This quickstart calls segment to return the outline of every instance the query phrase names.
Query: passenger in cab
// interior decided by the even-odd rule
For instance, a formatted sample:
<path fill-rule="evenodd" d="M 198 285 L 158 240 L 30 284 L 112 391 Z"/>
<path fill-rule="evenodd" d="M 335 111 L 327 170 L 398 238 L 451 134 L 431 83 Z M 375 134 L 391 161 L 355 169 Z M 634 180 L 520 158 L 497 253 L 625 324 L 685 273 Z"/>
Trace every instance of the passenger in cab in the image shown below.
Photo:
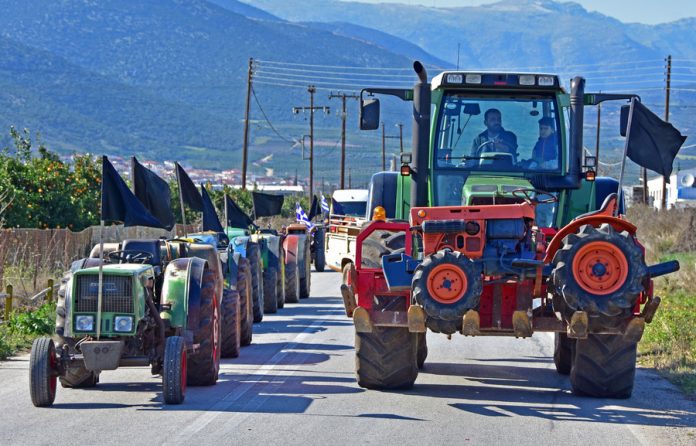
<path fill-rule="evenodd" d="M 512 155 L 512 162 L 516 164 L 517 158 L 517 138 L 515 134 L 502 128 L 502 117 L 501 113 L 498 109 L 490 108 L 484 114 L 484 123 L 487 129 L 478 135 L 473 141 L 471 153 L 473 157 L 480 157 L 485 153 L 508 153 Z"/>
<path fill-rule="evenodd" d="M 555 123 L 553 118 L 549 117 L 542 117 L 539 121 L 539 138 L 532 151 L 532 157 L 529 161 L 529 168 L 536 169 L 554 169 L 558 167 L 558 139 L 555 130 Z"/>

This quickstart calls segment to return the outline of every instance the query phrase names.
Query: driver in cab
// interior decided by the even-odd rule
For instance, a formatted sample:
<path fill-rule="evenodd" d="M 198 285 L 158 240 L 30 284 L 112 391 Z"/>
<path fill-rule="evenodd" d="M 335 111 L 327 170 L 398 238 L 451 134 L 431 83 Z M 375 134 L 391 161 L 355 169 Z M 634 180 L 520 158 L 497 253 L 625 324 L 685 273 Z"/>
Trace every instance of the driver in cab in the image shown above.
<path fill-rule="evenodd" d="M 517 158 L 517 138 L 515 134 L 502 128 L 502 117 L 501 113 L 498 109 L 490 108 L 484 114 L 484 122 L 486 129 L 473 140 L 471 156 L 476 158 L 480 157 L 485 153 L 508 153 L 512 155 L 512 162 L 516 164 Z"/>

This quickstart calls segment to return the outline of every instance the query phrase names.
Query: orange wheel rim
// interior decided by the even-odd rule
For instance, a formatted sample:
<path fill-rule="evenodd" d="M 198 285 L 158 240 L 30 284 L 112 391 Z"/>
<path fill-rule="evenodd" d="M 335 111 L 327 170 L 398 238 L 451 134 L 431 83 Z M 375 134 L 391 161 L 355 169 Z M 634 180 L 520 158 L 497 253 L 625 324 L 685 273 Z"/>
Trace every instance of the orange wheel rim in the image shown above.
<path fill-rule="evenodd" d="M 435 267 L 428 276 L 427 283 L 427 288 L 431 297 L 438 302 L 447 304 L 455 302 L 463 296 L 467 289 L 468 281 L 465 272 L 456 266 L 451 264 L 443 264 Z"/>
<path fill-rule="evenodd" d="M 588 244 L 580 249 L 574 257 L 572 267 L 574 276 L 578 284 L 585 291 L 597 295 L 608 295 L 618 290 L 625 282 L 628 276 L 628 262 L 623 252 L 610 242 L 596 241 Z"/>

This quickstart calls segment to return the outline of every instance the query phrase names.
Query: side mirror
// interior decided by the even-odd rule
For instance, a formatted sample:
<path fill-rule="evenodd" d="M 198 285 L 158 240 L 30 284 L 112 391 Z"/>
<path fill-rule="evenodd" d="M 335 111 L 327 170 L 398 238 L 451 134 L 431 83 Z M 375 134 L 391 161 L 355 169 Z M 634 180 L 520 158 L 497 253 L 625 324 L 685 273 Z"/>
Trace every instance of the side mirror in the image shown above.
<path fill-rule="evenodd" d="M 480 114 L 481 113 L 479 104 L 477 103 L 465 103 L 464 106 L 464 114 L 475 116 Z"/>
<path fill-rule="evenodd" d="M 379 128 L 380 116 L 380 106 L 379 99 L 371 99 L 361 100 L 360 107 L 360 114 L 359 118 L 361 130 L 375 130 Z"/>
<path fill-rule="evenodd" d="M 628 120 L 630 112 L 630 105 L 624 105 L 621 107 L 620 120 L 620 135 L 624 137 L 626 136 L 627 132 Z"/>

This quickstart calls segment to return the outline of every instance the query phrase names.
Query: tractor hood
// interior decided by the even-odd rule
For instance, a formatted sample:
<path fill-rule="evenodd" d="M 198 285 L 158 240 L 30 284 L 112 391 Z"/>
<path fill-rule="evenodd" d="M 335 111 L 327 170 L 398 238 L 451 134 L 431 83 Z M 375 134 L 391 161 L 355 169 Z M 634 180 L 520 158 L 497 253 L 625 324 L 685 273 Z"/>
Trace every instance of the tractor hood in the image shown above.
<path fill-rule="evenodd" d="M 463 187 L 462 194 L 463 200 L 461 201 L 467 205 L 484 205 L 520 203 L 523 198 L 513 197 L 512 191 L 519 189 L 529 189 L 533 188 L 530 182 L 523 178 L 518 178 L 495 176 L 481 176 L 477 175 L 468 177 Z"/>

